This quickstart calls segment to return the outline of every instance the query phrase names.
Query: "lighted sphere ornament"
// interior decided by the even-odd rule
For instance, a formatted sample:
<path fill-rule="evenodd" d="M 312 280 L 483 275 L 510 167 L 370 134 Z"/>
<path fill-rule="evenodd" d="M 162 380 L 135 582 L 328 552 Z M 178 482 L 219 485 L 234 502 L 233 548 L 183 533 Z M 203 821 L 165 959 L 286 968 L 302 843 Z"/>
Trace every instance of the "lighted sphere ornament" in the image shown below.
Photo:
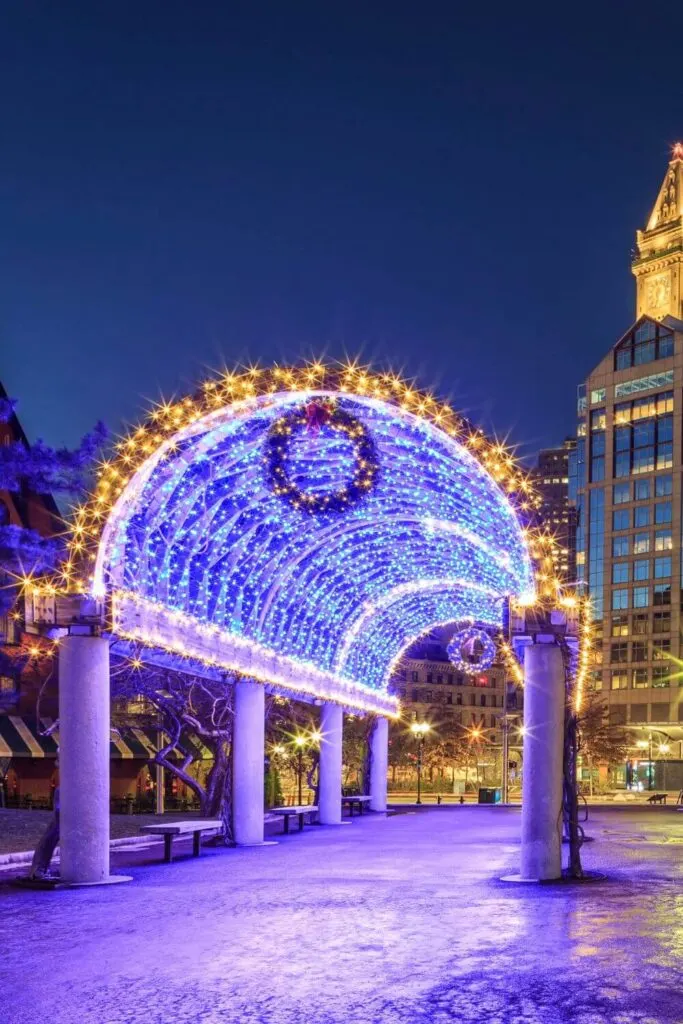
<path fill-rule="evenodd" d="M 469 627 L 458 632 L 453 636 L 447 647 L 447 653 L 450 661 L 459 671 L 473 675 L 490 668 L 496 658 L 496 645 L 485 630 L 474 627 Z"/>
<path fill-rule="evenodd" d="M 266 458 L 268 483 L 273 491 L 295 508 L 311 514 L 343 512 L 358 504 L 369 492 L 376 480 L 379 468 L 379 460 L 375 444 L 364 424 L 337 404 L 325 398 L 312 397 L 307 403 L 284 414 L 275 421 L 266 438 Z M 313 492 L 302 489 L 293 479 L 291 473 L 291 450 L 292 442 L 297 433 L 305 431 L 316 440 L 324 429 L 344 436 L 352 445 L 354 463 L 350 478 L 341 488 L 326 492 Z"/>

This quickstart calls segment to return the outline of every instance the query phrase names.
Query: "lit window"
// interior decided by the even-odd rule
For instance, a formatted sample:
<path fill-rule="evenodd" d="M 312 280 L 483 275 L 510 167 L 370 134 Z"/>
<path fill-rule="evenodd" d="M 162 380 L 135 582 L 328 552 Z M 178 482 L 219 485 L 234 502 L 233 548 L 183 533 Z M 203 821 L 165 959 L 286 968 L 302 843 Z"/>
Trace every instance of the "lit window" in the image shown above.
<path fill-rule="evenodd" d="M 658 551 L 672 550 L 672 532 L 669 528 L 655 531 L 655 550 Z"/>
<path fill-rule="evenodd" d="M 673 385 L 674 379 L 673 369 L 672 370 L 625 382 L 615 385 L 614 390 L 614 398 L 621 398 L 644 391 L 667 386 L 668 385 Z"/>
<path fill-rule="evenodd" d="M 604 407 L 600 409 L 596 409 L 591 411 L 590 419 L 591 423 L 591 431 L 603 431 L 606 427 L 606 411 Z"/>
<path fill-rule="evenodd" d="M 650 539 L 648 533 L 639 533 L 634 535 L 633 542 L 633 554 L 643 554 L 649 552 L 650 548 Z"/>
<path fill-rule="evenodd" d="M 612 624 L 611 633 L 612 637 L 619 637 L 628 636 L 629 632 L 628 620 L 628 616 L 616 615 L 612 617 Z"/>
<path fill-rule="evenodd" d="M 591 405 L 597 404 L 604 401 L 606 396 L 606 390 L 603 386 L 603 388 L 595 389 L 591 391 Z"/>
<path fill-rule="evenodd" d="M 628 686 L 628 677 L 627 672 L 621 670 L 612 672 L 611 679 L 611 689 L 615 690 L 622 689 L 626 689 Z"/>

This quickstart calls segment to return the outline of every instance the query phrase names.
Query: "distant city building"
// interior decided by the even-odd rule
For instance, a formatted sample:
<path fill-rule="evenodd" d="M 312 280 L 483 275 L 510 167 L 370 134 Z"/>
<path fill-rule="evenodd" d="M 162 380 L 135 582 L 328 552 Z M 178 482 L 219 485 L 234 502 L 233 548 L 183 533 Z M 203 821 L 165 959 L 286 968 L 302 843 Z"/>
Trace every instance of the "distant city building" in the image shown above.
<path fill-rule="evenodd" d="M 596 637 L 592 683 L 608 700 L 612 722 L 630 729 L 640 741 L 640 759 L 652 735 L 655 760 L 679 757 L 683 735 L 683 674 L 675 661 L 681 657 L 681 513 L 683 466 L 681 427 L 683 415 L 683 318 L 681 277 L 683 265 L 683 145 L 676 145 L 647 227 L 637 233 L 637 256 L 632 264 L 637 286 L 637 320 L 609 350 L 579 389 L 577 447 L 570 474 L 570 488 L 578 509 L 577 573 L 590 592 Z"/>
<path fill-rule="evenodd" d="M 391 689 L 401 700 L 403 716 L 406 721 L 428 721 L 435 729 L 452 724 L 477 737 L 481 754 L 482 769 L 486 766 L 489 771 L 482 771 L 481 776 L 496 780 L 495 772 L 500 769 L 496 760 L 502 741 L 502 717 L 506 710 L 521 716 L 522 694 L 515 684 L 507 681 L 505 669 L 498 662 L 482 673 L 466 674 L 458 671 L 449 660 L 446 647 L 456 627 L 444 627 L 434 631 L 414 645 L 402 660 L 391 682 Z M 510 753 L 511 760 L 518 760 L 518 753 Z"/>
<path fill-rule="evenodd" d="M 576 508 L 569 501 L 569 464 L 570 454 L 576 450 L 576 440 L 568 437 L 560 447 L 544 449 L 539 452 L 537 466 L 532 472 L 536 489 L 542 501 L 538 512 L 539 521 L 553 531 L 558 544 L 555 568 L 559 578 L 565 581 L 574 581 L 576 577 Z"/>

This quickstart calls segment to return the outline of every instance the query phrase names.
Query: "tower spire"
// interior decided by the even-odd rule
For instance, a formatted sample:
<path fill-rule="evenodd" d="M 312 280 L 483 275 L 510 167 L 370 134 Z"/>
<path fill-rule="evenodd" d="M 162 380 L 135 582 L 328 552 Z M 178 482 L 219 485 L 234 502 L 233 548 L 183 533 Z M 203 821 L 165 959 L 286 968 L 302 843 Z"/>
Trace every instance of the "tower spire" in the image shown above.
<path fill-rule="evenodd" d="M 636 317 L 646 314 L 660 320 L 669 315 L 683 320 L 683 142 L 677 142 L 672 146 L 669 164 L 645 229 L 636 232 L 637 255 L 632 264 L 632 271 L 636 279 L 637 292 L 636 301 Z"/>

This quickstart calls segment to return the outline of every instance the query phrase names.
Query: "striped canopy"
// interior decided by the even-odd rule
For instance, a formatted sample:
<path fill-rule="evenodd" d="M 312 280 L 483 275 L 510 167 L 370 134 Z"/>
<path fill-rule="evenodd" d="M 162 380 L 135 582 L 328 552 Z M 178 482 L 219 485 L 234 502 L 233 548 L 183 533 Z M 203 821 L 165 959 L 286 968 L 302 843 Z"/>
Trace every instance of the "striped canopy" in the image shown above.
<path fill-rule="evenodd" d="M 59 729 L 49 732 L 55 721 L 50 718 L 33 718 L 2 714 L 0 718 L 0 757 L 19 758 L 53 758 L 58 755 Z M 158 748 L 158 730 L 151 728 L 128 727 L 119 729 L 111 728 L 110 757 L 114 759 L 151 761 Z M 195 736 L 182 741 L 183 749 L 192 754 L 195 760 L 211 759 L 212 753 Z M 162 732 L 162 738 L 166 743 L 166 734 Z"/>

